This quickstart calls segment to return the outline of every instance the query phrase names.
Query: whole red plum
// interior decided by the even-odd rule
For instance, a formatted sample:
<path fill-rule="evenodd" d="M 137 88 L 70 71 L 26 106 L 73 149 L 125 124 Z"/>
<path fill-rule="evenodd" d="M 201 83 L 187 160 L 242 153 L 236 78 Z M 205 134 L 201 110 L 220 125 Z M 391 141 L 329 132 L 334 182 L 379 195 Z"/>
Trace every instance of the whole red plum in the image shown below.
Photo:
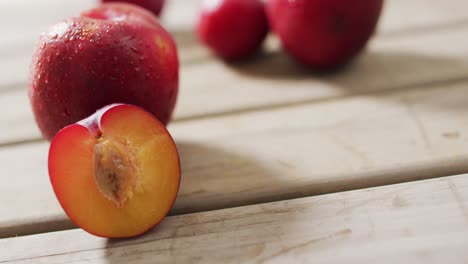
<path fill-rule="evenodd" d="M 92 10 L 84 12 L 80 17 L 68 19 L 53 26 L 41 36 L 34 52 L 30 75 L 29 96 L 36 121 L 44 137 L 50 140 L 62 128 L 85 118 L 104 106 L 113 103 L 125 103 L 139 106 L 150 112 L 164 124 L 169 122 L 175 106 L 178 93 L 179 75 L 179 64 L 176 46 L 171 36 L 150 12 L 136 6 L 127 4 L 105 4 Z"/>
<path fill-rule="evenodd" d="M 299 61 L 316 69 L 327 69 L 336 67 L 346 63 L 359 53 L 365 46 L 375 29 L 382 10 L 383 0 L 358 0 L 354 1 L 344 0 L 269 0 L 266 7 L 271 27 L 279 37 L 285 50 Z"/>
<path fill-rule="evenodd" d="M 103 3 L 120 2 L 125 2 L 137 5 L 146 9 L 158 16 L 160 15 L 165 3 L 165 0 L 102 0 Z"/>

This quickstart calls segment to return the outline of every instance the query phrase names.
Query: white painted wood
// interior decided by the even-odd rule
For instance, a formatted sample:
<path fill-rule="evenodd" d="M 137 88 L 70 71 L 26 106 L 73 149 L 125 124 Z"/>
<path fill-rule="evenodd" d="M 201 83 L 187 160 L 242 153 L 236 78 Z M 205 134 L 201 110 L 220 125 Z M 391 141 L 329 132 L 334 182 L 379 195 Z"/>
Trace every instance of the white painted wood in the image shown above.
<path fill-rule="evenodd" d="M 468 261 L 468 174 L 446 178 L 299 199 L 166 218 L 161 225 L 146 235 L 135 239 L 121 240 L 108 240 L 91 236 L 80 230 L 66 231 L 0 240 L 0 262 L 5 263 L 93 263 L 97 264 L 112 263 L 269 263 L 417 263 L 423 264 L 442 263 L 460 264 Z"/>
<path fill-rule="evenodd" d="M 317 104 L 308 104 L 192 121 L 174 123 L 169 129 L 178 145 L 182 164 L 182 183 L 179 195 L 172 214 L 202 211 L 312 195 L 464 173 L 468 170 L 468 123 L 466 115 L 468 111 L 468 86 L 466 82 L 456 84 L 431 87 L 424 86 L 419 89 L 394 93 L 371 94 Z M 47 160 L 48 142 L 0 147 L 0 181 L 9 184 L 0 184 L 0 236 L 7 236 L 63 229 L 71 226 L 55 199 L 47 175 Z"/>

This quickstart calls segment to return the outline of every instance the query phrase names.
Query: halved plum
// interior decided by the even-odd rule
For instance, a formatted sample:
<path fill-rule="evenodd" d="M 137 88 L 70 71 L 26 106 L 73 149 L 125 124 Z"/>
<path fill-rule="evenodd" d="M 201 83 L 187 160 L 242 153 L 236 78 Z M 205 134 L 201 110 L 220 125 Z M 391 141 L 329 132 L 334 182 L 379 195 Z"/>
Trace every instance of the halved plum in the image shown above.
<path fill-rule="evenodd" d="M 49 174 L 54 191 L 65 212 L 75 224 L 90 233 L 101 237 L 116 238 L 130 237 L 140 235 L 161 222 L 168 213 L 176 198 L 180 183 L 180 163 L 176 146 L 171 136 L 162 123 L 149 113 L 142 109 L 132 105 L 116 104 L 105 107 L 86 119 L 60 130 L 52 141 L 49 152 Z"/>

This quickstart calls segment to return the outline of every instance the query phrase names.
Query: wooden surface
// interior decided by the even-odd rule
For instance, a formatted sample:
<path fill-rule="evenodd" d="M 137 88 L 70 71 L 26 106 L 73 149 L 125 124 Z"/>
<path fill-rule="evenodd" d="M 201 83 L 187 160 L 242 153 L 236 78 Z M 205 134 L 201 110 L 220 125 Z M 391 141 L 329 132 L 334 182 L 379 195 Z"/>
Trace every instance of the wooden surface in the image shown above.
<path fill-rule="evenodd" d="M 395 90 L 408 89 L 414 86 L 423 86 L 449 81 L 468 80 L 468 61 L 461 59 L 468 56 L 468 34 L 464 34 L 468 29 L 468 23 L 462 27 L 446 30 L 438 34 L 426 33 L 415 35 L 378 39 L 372 42 L 367 52 L 346 70 L 322 76 L 310 72 L 296 65 L 283 54 L 279 53 L 278 47 L 271 43 L 273 53 L 260 56 L 257 60 L 239 65 L 229 66 L 211 57 L 207 57 L 205 61 L 193 64 L 182 64 L 180 96 L 175 115 L 175 122 L 204 118 L 239 112 L 254 111 L 259 109 L 317 102 L 356 95 Z M 9 113 L 1 117 L 5 119 L 0 125 L 0 143 L 1 144 L 40 138 L 40 135 L 34 122 L 25 89 L 14 89 L 0 93 L 0 112 Z M 197 46 L 180 48 L 188 54 L 202 53 L 201 48 Z M 216 77 L 206 79 L 206 73 Z M 13 107 L 17 110 L 13 112 L 7 110 Z"/>
<path fill-rule="evenodd" d="M 0 148 L 0 237 L 23 236 L 0 239 L 0 262 L 51 263 L 75 262 L 106 263 L 153 263 L 155 258 L 162 262 L 222 262 L 290 263 L 294 262 L 343 263 L 343 259 L 351 263 L 466 263 L 468 239 L 468 175 L 450 176 L 468 173 L 468 6 L 465 0 L 387 0 L 379 30 L 366 51 L 349 66 L 334 73 L 318 74 L 303 68 L 281 53 L 279 45 L 273 35 L 269 38 L 264 52 L 251 61 L 228 65 L 216 59 L 196 41 L 191 28 L 199 1 L 172 0 L 166 10 L 162 21 L 177 39 L 181 61 L 181 80 L 180 95 L 174 121 L 168 128 L 178 144 L 183 170 L 181 190 L 170 217 L 145 237 L 121 241 L 109 241 L 92 237 L 79 230 L 61 231 L 74 228 L 59 206 L 52 192 L 47 173 L 48 142 L 42 140 L 34 122 L 26 94 L 28 67 L 34 42 L 42 31 L 55 22 L 96 4 L 95 0 L 70 1 L 56 0 L 47 1 L 3 0 L 0 4 Z M 372 189 L 343 192 L 376 186 Z M 414 181 L 399 185 L 385 185 Z"/>
<path fill-rule="evenodd" d="M 171 125 L 170 130 L 178 145 L 182 161 L 182 185 L 173 213 L 177 214 L 204 210 L 208 210 L 352 189 L 454 174 L 468 171 L 468 124 L 466 114 L 468 110 L 468 86 L 463 82 L 456 84 L 415 89 L 383 94 L 360 96 L 315 104 L 308 104 L 178 123 Z M 4 166 L 0 167 L 0 178 L 11 184 L 0 186 L 0 197 L 5 201 L 11 200 L 0 214 L 0 237 L 49 230 L 56 230 L 71 226 L 55 199 L 47 175 L 47 159 L 48 143 L 40 142 L 0 148 L 0 160 L 4 161 Z M 12 180 L 9 172 L 15 172 L 16 177 Z M 24 223 L 35 223 L 26 228 Z M 23 165 L 28 160 L 28 166 Z"/>
<path fill-rule="evenodd" d="M 65 231 L 33 236 L 0 240 L 0 258 L 6 263 L 103 263 L 293 263 L 445 263 L 468 263 L 468 174 L 440 179 L 298 199 L 209 212 L 170 217 L 159 227 L 143 237 L 131 240 L 109 240 L 93 237 L 80 230 Z"/>
<path fill-rule="evenodd" d="M 227 65 L 209 55 L 197 42 L 185 24 L 178 20 L 172 23 L 176 31 L 175 35 L 179 43 L 181 56 L 181 83 L 180 94 L 175 116 L 176 121 L 221 115 L 232 112 L 251 111 L 264 108 L 316 101 L 371 92 L 390 90 L 405 89 L 410 86 L 463 79 L 468 79 L 468 62 L 462 59 L 468 56 L 468 35 L 464 34 L 468 28 L 468 11 L 466 11 L 466 22 L 461 19 L 453 21 L 454 15 L 442 11 L 439 1 L 415 1 L 413 9 L 429 10 L 425 22 L 433 21 L 454 26 L 432 30 L 420 30 L 408 35 L 408 30 L 419 29 L 421 21 L 405 18 L 407 29 L 402 28 L 400 18 L 401 10 L 408 7 L 404 1 L 393 0 L 388 2 L 380 34 L 371 42 L 367 53 L 358 59 L 349 69 L 325 76 L 312 73 L 296 64 L 279 52 L 279 47 L 275 40 L 271 40 L 264 55 L 251 62 L 234 65 Z M 34 41 L 30 40 L 28 49 L 11 56 L 11 60 L 0 62 L 0 68 L 13 72 L 0 79 L 0 112 L 9 113 L 0 117 L 0 144 L 27 141 L 40 137 L 32 115 L 26 94 L 27 74 L 31 51 Z M 2 80 L 17 84 L 1 85 Z M 175 10 L 181 10 L 177 0 Z M 205 78 L 207 72 L 215 78 Z M 15 81 L 13 76 L 24 76 Z M 455 1 L 453 7 L 461 4 Z M 169 8 L 168 17 L 173 8 Z M 14 106 L 15 111 L 9 111 Z M 67 10 L 67 14 L 73 11 Z"/>

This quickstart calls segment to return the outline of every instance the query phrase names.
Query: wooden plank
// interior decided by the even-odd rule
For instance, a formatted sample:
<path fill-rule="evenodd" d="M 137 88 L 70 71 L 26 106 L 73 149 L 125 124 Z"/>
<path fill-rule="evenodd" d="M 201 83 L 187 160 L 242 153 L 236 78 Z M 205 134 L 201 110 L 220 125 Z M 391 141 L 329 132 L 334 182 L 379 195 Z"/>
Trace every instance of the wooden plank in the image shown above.
<path fill-rule="evenodd" d="M 0 31 L 2 35 L 0 42 L 0 72 L 5 73 L 0 80 L 0 91 L 16 88 L 25 88 L 26 86 L 32 49 L 41 32 L 45 31 L 49 26 L 67 17 L 78 14 L 82 10 L 87 9 L 97 4 L 98 0 L 63 1 L 59 0 L 38 0 L 34 1 L 20 0 L 1 0 L 0 5 Z M 468 20 L 468 4 L 462 0 L 452 0 L 443 2 L 436 0 L 414 0 L 410 1 L 398 0 L 389 0 L 386 4 L 380 28 L 381 35 L 394 35 L 400 32 L 415 32 L 427 30 L 436 27 L 442 28 L 455 26 Z M 196 20 L 198 7 L 201 0 L 170 0 L 161 20 L 167 28 L 174 32 L 184 32 L 191 31 Z M 197 46 L 192 52 L 199 53 L 201 48 Z M 207 59 L 206 51 L 203 58 Z M 416 9 L 418 15 L 413 15 Z"/>
<path fill-rule="evenodd" d="M 108 240 L 91 236 L 80 230 L 66 231 L 0 240 L 0 262 L 5 263 L 121 263 L 167 263 L 310 263 L 438 263 L 468 263 L 468 255 L 468 174 L 440 179 L 299 199 L 166 218 L 162 224 L 147 235 L 135 239 L 121 240 Z"/>
<path fill-rule="evenodd" d="M 404 33 L 424 31 L 432 31 L 436 28 L 441 28 L 455 26 L 461 23 L 467 22 L 468 16 L 468 3 L 463 0 L 449 0 L 445 1 L 429 0 L 414 0 L 410 1 L 400 0 L 386 0 L 383 13 L 378 30 L 379 35 L 389 36 Z M 192 29 L 197 20 L 198 11 L 201 0 L 170 0 L 163 16 L 163 22 L 169 29 Z"/>
<path fill-rule="evenodd" d="M 5 73 L 0 80 L 0 90 L 24 89 L 27 84 L 29 69 L 33 47 L 42 32 L 46 31 L 48 27 L 68 17 L 74 16 L 78 14 L 83 10 L 88 9 L 98 4 L 100 0 L 61 1 L 63 0 L 37 0 L 33 1 L 21 0 L 2 0 L 0 3 L 0 32 L 2 32 L 2 38 L 0 38 L 0 72 Z M 166 8 L 167 14 L 163 18 L 163 23 L 167 25 L 171 30 L 178 31 L 188 27 L 188 21 L 183 19 L 195 17 L 190 12 L 199 1 L 183 1 L 171 0 Z M 172 19 L 166 19 L 168 14 Z"/>
<path fill-rule="evenodd" d="M 69 2 L 64 2 L 60 0 L 38 0 L 34 1 L 22 0 L 1 0 L 0 5 L 0 28 L 3 37 L 0 41 L 0 44 L 17 44 L 25 42 L 33 43 L 39 33 L 43 31 L 49 26 L 60 20 L 77 14 L 82 10 L 90 8 L 98 4 L 100 0 L 85 0 Z M 462 0 L 451 0 L 442 2 L 435 0 L 414 0 L 410 1 L 398 0 L 387 0 L 380 27 L 383 33 L 394 33 L 398 31 L 418 30 L 433 27 L 453 25 L 468 19 L 467 2 Z M 169 29 L 192 29 L 193 25 L 197 18 L 198 10 L 201 0 L 172 0 L 168 2 L 162 17 L 163 22 Z M 415 9 L 419 15 L 414 15 Z"/>
<path fill-rule="evenodd" d="M 87 0 L 68 2 L 57 0 L 26 1 L 4 0 L 0 2 L 0 31 L 2 35 L 0 42 L 0 72 L 7 73 L 0 80 L 0 91 L 26 87 L 29 64 L 33 46 L 41 32 L 45 31 L 49 26 L 60 20 L 78 13 L 97 4 L 98 0 Z M 444 28 L 458 25 L 465 22 L 468 18 L 468 4 L 462 0 L 451 0 L 447 2 L 420 0 L 407 1 L 397 0 L 386 1 L 385 11 L 380 28 L 381 35 L 394 35 L 400 32 L 417 32 L 437 28 Z M 200 0 L 185 1 L 179 0 L 171 0 L 168 4 L 161 21 L 173 32 L 184 32 L 191 31 L 196 20 L 198 7 Z M 197 45 L 195 50 L 182 50 L 181 53 L 195 52 L 195 56 L 190 57 L 201 59 L 197 55 L 201 53 L 206 60 L 207 54 Z M 413 15 L 415 10 L 419 12 L 417 16 Z"/>
<path fill-rule="evenodd" d="M 247 111 L 267 107 L 315 101 L 372 92 L 406 88 L 417 85 L 468 78 L 468 46 L 464 44 L 468 41 L 468 24 L 462 27 L 450 29 L 437 34 L 429 33 L 382 40 L 376 39 L 369 48 L 368 52 L 361 57 L 356 63 L 337 73 L 325 75 L 314 74 L 295 65 L 282 54 L 274 53 L 266 55 L 253 62 L 235 66 L 228 66 L 217 60 L 209 60 L 204 63 L 182 65 L 180 97 L 175 115 L 177 121 L 216 115 L 238 111 Z M 27 140 L 40 137 L 32 115 L 26 93 L 20 89 L 2 93 L 0 100 L 0 144 Z M 184 57 L 188 60 L 200 58 L 203 52 L 198 53 L 187 52 Z M 270 49 L 274 50 L 277 48 L 272 40 Z M 196 49 L 187 44 L 184 50 Z M 188 36 L 181 33 L 180 38 Z M 188 38 L 184 43 L 190 43 Z"/>
<path fill-rule="evenodd" d="M 468 17 L 468 2 L 461 0 L 440 1 L 434 0 L 429 1 L 425 0 L 414 0 L 410 1 L 400 0 L 386 0 L 385 2 L 383 15 L 380 27 L 380 32 L 386 35 L 400 34 L 404 32 L 409 33 L 414 33 L 424 31 L 433 31 L 442 28 L 452 27 L 467 21 Z"/>
<path fill-rule="evenodd" d="M 36 125 L 28 99 L 26 91 L 14 91 L 16 92 L 6 93 L 0 96 L 1 109 L 7 112 L 0 114 L 0 144 L 7 143 L 12 141 L 25 140 L 32 138 L 31 135 L 39 135 L 39 131 Z"/>
<path fill-rule="evenodd" d="M 174 123 L 169 128 L 178 145 L 182 163 L 182 186 L 172 214 L 196 212 L 319 194 L 464 173 L 468 172 L 468 124 L 466 116 L 468 109 L 468 86 L 466 82 L 432 87 L 424 86 L 417 90 L 365 95 L 334 101 L 232 115 L 195 121 Z M 67 228 L 72 226 L 58 205 L 49 184 L 46 165 L 48 142 L 0 148 L 0 181 L 8 184 L 0 184 L 0 236 L 12 236 Z"/>
<path fill-rule="evenodd" d="M 318 76 L 297 67 L 284 56 L 275 53 L 267 55 L 249 65 L 228 66 L 209 57 L 208 52 L 200 47 L 191 34 L 180 30 L 191 25 L 186 21 L 193 21 L 198 1 L 172 1 L 163 20 L 169 27 L 174 29 L 179 43 L 182 62 L 181 98 L 176 113 L 176 119 L 185 119 L 281 104 L 288 104 L 305 100 L 317 100 L 372 90 L 382 90 L 421 82 L 461 78 L 467 71 L 466 61 L 460 59 L 466 56 L 465 34 L 466 26 L 441 35 L 418 36 L 391 40 L 377 40 L 372 45 L 369 52 L 347 71 L 331 76 Z M 6 73 L 0 80 L 0 89 L 2 93 L 0 100 L 0 145 L 21 141 L 28 141 L 39 136 L 25 94 L 28 66 L 33 43 L 39 33 L 55 21 L 96 4 L 94 0 L 79 1 L 72 4 L 56 0 L 46 3 L 39 1 L 30 2 L 7 0 L 0 3 L 0 25 L 8 35 L 0 40 L 0 72 Z M 412 1 L 408 4 L 398 0 L 388 1 L 386 15 L 383 21 L 383 32 L 387 27 L 392 29 L 392 22 L 411 24 L 406 18 L 418 18 L 416 25 L 430 21 L 441 24 L 448 20 L 459 21 L 465 9 L 460 7 L 466 2 L 452 0 L 452 9 L 461 10 L 449 14 L 438 1 Z M 401 18 L 399 14 L 406 9 L 421 10 L 422 16 L 405 16 Z M 273 40 L 269 51 L 278 49 Z M 217 78 L 206 78 L 207 73 Z M 16 110 L 11 112 L 12 104 Z M 219 83 L 228 84 L 220 87 Z M 196 67 L 190 67 L 196 62 Z"/>

